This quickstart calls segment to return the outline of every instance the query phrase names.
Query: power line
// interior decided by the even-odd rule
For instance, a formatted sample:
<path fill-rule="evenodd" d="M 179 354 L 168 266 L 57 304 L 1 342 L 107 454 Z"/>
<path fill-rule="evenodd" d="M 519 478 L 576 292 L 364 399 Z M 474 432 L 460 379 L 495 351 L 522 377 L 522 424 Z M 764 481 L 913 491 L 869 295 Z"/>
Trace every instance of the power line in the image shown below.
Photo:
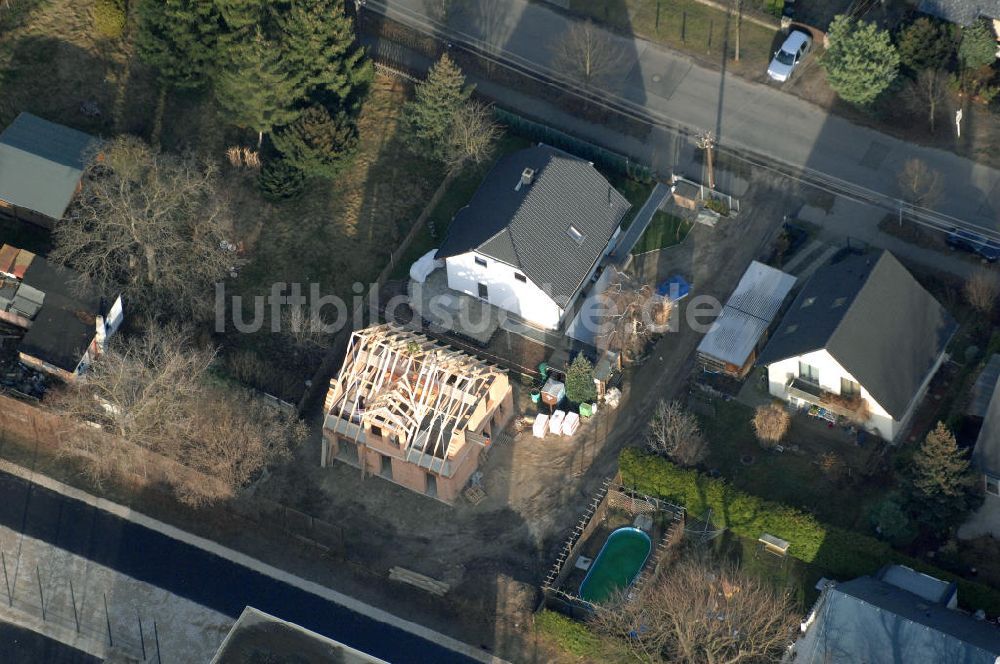
<path fill-rule="evenodd" d="M 449 48 L 459 47 L 480 58 L 599 107 L 653 127 L 665 128 L 681 137 L 692 139 L 698 135 L 700 129 L 685 125 L 656 110 L 638 104 L 606 90 L 590 89 L 585 93 L 580 91 L 579 83 L 540 63 L 529 60 L 504 48 L 452 27 L 427 15 L 400 5 L 389 6 L 388 0 L 368 0 L 364 6 L 391 19 L 406 18 L 408 26 L 431 37 L 445 40 Z M 766 169 L 804 184 L 835 194 L 873 205 L 906 217 L 909 221 L 930 229 L 947 232 L 955 228 L 968 230 L 988 239 L 1000 241 L 1000 232 L 971 223 L 950 215 L 911 203 L 805 166 L 794 165 L 770 155 L 751 156 L 750 151 L 728 146 L 719 141 L 717 150 L 750 165 Z M 861 6 L 872 3 L 862 0 Z"/>

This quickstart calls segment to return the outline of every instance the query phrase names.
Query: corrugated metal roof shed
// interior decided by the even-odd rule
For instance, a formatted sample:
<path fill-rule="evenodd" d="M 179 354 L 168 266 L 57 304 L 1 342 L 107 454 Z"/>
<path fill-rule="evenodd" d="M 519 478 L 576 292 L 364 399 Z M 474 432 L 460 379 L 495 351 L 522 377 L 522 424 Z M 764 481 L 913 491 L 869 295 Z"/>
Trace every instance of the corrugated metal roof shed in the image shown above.
<path fill-rule="evenodd" d="M 54 219 L 60 219 L 74 195 L 82 173 L 87 152 L 95 141 L 92 136 L 64 126 L 44 120 L 29 113 L 21 113 L 0 135 L 0 198 L 18 207 L 34 211 Z"/>
<path fill-rule="evenodd" d="M 699 353 L 729 364 L 741 367 L 746 363 L 761 337 L 771 324 L 796 281 L 795 277 L 754 260 L 746 271 L 718 317 L 697 348 Z"/>
<path fill-rule="evenodd" d="M 979 375 L 973 387 L 969 404 L 966 410 L 966 414 L 974 417 L 985 418 L 1000 375 L 1000 354 L 994 354 Z"/>

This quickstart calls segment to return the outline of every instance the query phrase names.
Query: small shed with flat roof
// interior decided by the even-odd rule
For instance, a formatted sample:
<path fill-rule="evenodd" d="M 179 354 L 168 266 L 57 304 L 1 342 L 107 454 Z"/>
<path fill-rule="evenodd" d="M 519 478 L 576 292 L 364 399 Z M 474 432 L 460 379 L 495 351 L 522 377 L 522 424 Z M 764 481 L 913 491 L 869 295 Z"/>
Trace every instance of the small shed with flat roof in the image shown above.
<path fill-rule="evenodd" d="M 797 280 L 793 276 L 754 260 L 746 271 L 718 317 L 698 347 L 699 362 L 706 371 L 721 373 L 742 378 L 754 364 L 761 344 L 767 339 L 767 333 Z"/>
<path fill-rule="evenodd" d="M 57 220 L 61 219 L 78 189 L 88 154 L 97 140 L 88 134 L 43 119 L 23 111 L 0 135 L 0 212 L 51 229 Z"/>

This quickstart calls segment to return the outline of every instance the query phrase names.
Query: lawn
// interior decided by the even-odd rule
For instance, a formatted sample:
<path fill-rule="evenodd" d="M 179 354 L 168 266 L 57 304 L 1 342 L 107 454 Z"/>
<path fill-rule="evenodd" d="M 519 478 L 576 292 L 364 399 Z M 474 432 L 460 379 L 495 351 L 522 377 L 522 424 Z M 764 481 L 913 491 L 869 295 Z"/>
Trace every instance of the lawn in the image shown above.
<path fill-rule="evenodd" d="M 867 519 L 867 509 L 889 490 L 889 482 L 883 474 L 866 475 L 875 451 L 873 442 L 865 448 L 859 448 L 848 442 L 846 434 L 837 429 L 829 430 L 816 420 L 805 416 L 795 416 L 789 433 L 782 443 L 787 450 L 783 453 L 763 450 L 757 442 L 751 423 L 753 409 L 739 402 L 717 399 L 713 402 L 715 417 L 700 416 L 703 431 L 710 444 L 710 454 L 704 465 L 718 471 L 736 487 L 748 493 L 802 509 L 815 515 L 822 521 L 871 534 Z M 823 471 L 817 461 L 825 451 L 832 451 L 841 463 L 840 471 L 831 473 Z M 745 463 L 744 457 L 754 457 L 750 464 Z M 792 445 L 799 445 L 799 452 L 791 450 Z"/>
<path fill-rule="evenodd" d="M 604 173 L 614 187 L 629 201 L 632 206 L 626 214 L 622 221 L 622 230 L 627 229 L 637 213 L 648 198 L 655 184 L 651 182 L 642 182 L 618 174 Z"/>
<path fill-rule="evenodd" d="M 678 244 L 685 239 L 692 226 L 691 222 L 680 217 L 658 210 L 654 215 L 647 230 L 642 235 L 632 251 L 634 255 L 670 247 Z"/>
<path fill-rule="evenodd" d="M 721 57 L 726 26 L 729 25 L 729 55 L 727 66 L 756 75 L 763 74 L 774 50 L 777 29 L 772 29 L 744 20 L 741 31 L 741 55 L 739 64 L 732 61 L 736 39 L 736 21 L 721 10 L 701 4 L 695 0 L 571 0 L 570 7 L 574 11 L 611 25 L 623 32 L 635 34 L 706 60 L 718 62 Z"/>

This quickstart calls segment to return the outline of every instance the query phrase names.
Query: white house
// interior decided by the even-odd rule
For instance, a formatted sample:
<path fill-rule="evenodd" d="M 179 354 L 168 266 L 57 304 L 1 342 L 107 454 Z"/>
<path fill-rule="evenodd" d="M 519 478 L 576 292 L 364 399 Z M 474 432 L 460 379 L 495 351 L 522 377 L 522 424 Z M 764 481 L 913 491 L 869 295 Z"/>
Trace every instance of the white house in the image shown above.
<path fill-rule="evenodd" d="M 770 393 L 799 407 L 820 406 L 838 415 L 857 411 L 862 399 L 869 415 L 865 425 L 890 442 L 905 428 L 945 355 L 945 348 L 957 326 L 954 320 L 891 253 L 870 255 L 850 254 L 814 272 L 790 307 L 757 363 L 767 367 Z"/>
<path fill-rule="evenodd" d="M 447 238 L 435 256 L 445 261 L 449 288 L 480 298 L 542 329 L 558 329 L 569 309 L 616 242 L 622 218 L 631 205 L 590 163 L 543 144 L 504 156 L 494 166 L 469 203 L 453 218 Z"/>

